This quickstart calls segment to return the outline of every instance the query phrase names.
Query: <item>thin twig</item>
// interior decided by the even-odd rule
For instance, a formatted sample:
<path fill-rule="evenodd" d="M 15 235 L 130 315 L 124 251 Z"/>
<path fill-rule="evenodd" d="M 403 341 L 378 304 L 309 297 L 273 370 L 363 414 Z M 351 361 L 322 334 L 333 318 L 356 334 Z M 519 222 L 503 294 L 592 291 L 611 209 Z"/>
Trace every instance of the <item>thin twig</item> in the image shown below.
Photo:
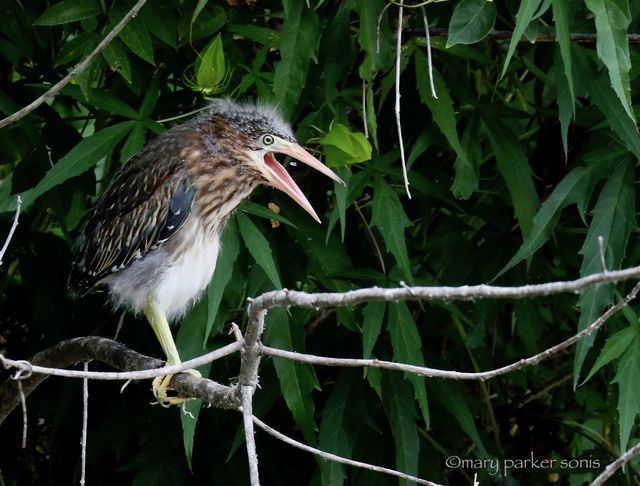
<path fill-rule="evenodd" d="M 408 372 L 427 377 L 437 377 L 458 380 L 486 380 L 530 366 L 535 365 L 569 347 L 596 331 L 600 327 L 611 317 L 636 297 L 637 293 L 640 292 L 640 283 L 638 283 L 627 296 L 611 307 L 603 314 L 585 329 L 566 340 L 533 356 L 525 358 L 506 366 L 483 372 L 462 372 L 438 369 L 372 359 L 356 359 L 334 358 L 304 354 L 268 347 L 262 345 L 262 354 L 310 364 L 329 366 L 382 368 L 391 370 Z"/>
<path fill-rule="evenodd" d="M 614 461 L 608 465 L 605 469 L 589 486 L 599 486 L 603 484 L 609 478 L 619 469 L 632 459 L 640 454 L 640 443 L 626 451 L 623 455 L 622 455 Z"/>
<path fill-rule="evenodd" d="M 401 159 L 403 177 L 405 190 L 409 199 L 411 199 L 411 194 L 409 188 L 409 183 L 407 171 L 405 153 L 403 139 L 401 122 L 400 89 L 401 67 L 402 43 L 403 15 L 403 0 L 399 0 L 397 33 L 396 40 L 396 56 L 395 89 L 395 112 Z"/>
<path fill-rule="evenodd" d="M 88 417 L 88 380 L 85 376 L 83 380 L 83 405 L 82 426 L 81 449 L 81 470 L 80 485 L 85 486 L 86 482 L 86 463 L 87 441 Z M 88 363 L 86 360 L 83 367 L 86 373 L 88 370 Z"/>
<path fill-rule="evenodd" d="M 138 12 L 146 2 L 146 0 L 139 0 L 121 20 L 86 58 L 62 79 L 43 94 L 31 103 L 13 114 L 1 120 L 0 121 L 0 128 L 16 122 L 39 107 L 49 98 L 54 96 L 63 89 L 66 85 L 85 71 L 89 66 L 115 37 L 121 32 L 128 23 Z"/>
<path fill-rule="evenodd" d="M 597 42 L 597 33 L 577 33 L 569 33 L 569 38 L 570 42 L 592 44 Z M 510 40 L 513 36 L 513 31 L 495 30 L 489 32 L 485 38 L 493 40 Z M 532 42 L 556 42 L 557 38 L 555 32 L 539 32 Z M 441 27 L 433 27 L 428 30 L 431 37 L 448 37 L 450 29 Z M 640 34 L 636 33 L 630 33 L 625 36 L 629 44 L 640 44 Z M 408 29 L 405 33 L 411 36 L 424 36 L 424 31 L 421 29 Z M 519 41 L 525 43 L 532 43 L 527 37 L 523 36 Z"/>
<path fill-rule="evenodd" d="M 370 227 L 370 225 L 363 213 L 356 199 L 353 204 L 356 211 L 360 217 L 364 224 L 368 234 L 373 244 L 379 261 L 381 266 L 382 273 L 386 276 L 386 270 L 384 261 L 380 247 L 376 238 Z"/>
<path fill-rule="evenodd" d="M 317 449 L 297 441 L 279 432 L 266 424 L 254 416 L 253 421 L 256 425 L 266 432 L 279 440 L 299 449 L 306 451 L 325 459 L 343 464 L 360 468 L 393 476 L 418 483 L 430 486 L 441 486 L 441 485 L 394 470 L 362 462 L 349 459 Z"/>
<path fill-rule="evenodd" d="M 258 464 L 258 456 L 256 451 L 255 436 L 253 425 L 252 396 L 253 396 L 254 388 L 250 386 L 241 386 L 242 402 L 242 410 L 245 438 L 250 475 L 250 482 L 251 486 L 260 486 Z"/>
<path fill-rule="evenodd" d="M 22 204 L 22 200 L 20 195 L 17 195 L 16 209 L 15 212 L 14 219 L 6 240 L 0 252 L 0 267 L 2 264 L 3 258 L 5 253 L 14 234 L 18 224 L 19 217 L 20 211 Z"/>
<path fill-rule="evenodd" d="M 433 74 L 432 52 L 431 47 L 431 41 L 429 33 L 429 28 L 426 10 L 423 5 L 421 8 L 422 13 L 425 31 L 426 46 L 427 52 L 428 70 L 431 92 L 433 98 L 437 99 L 438 97 L 436 92 Z"/>
<path fill-rule="evenodd" d="M 368 139 L 369 137 L 369 132 L 367 118 L 367 111 L 366 104 L 367 106 L 366 93 L 367 87 L 365 79 L 362 79 L 362 114 L 364 130 L 365 137 Z"/>
<path fill-rule="evenodd" d="M 59 376 L 69 378 L 84 378 L 113 381 L 122 380 L 149 379 L 161 376 L 172 375 L 190 369 L 198 367 L 232 354 L 242 348 L 243 343 L 237 341 L 211 352 L 179 364 L 155 369 L 149 369 L 137 371 L 113 372 L 89 372 L 56 368 L 34 365 L 29 365 L 32 372 L 38 374 L 53 376 Z M 0 353 L 0 362 L 4 364 L 5 368 L 14 367 L 20 369 L 25 366 L 24 361 L 8 359 Z"/>
<path fill-rule="evenodd" d="M 26 401 L 26 397 L 23 390 L 21 380 L 17 379 L 17 385 L 19 394 L 23 417 L 23 425 L 21 447 L 22 449 L 26 449 L 27 442 L 28 426 L 28 418 Z"/>

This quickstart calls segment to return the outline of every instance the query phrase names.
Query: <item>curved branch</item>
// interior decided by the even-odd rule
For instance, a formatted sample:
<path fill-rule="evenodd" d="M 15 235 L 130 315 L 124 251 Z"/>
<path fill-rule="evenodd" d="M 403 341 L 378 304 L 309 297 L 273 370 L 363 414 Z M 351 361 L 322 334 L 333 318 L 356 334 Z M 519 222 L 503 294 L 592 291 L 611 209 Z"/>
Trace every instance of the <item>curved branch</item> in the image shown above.
<path fill-rule="evenodd" d="M 593 333 L 611 317 L 636 297 L 640 289 L 640 283 L 638 283 L 627 296 L 611 307 L 586 328 L 568 339 L 537 354 L 502 367 L 482 372 L 463 372 L 438 369 L 374 359 L 356 359 L 334 358 L 298 353 L 265 346 L 261 346 L 261 355 L 283 358 L 305 363 L 328 366 L 349 367 L 361 367 L 382 368 L 391 370 L 408 372 L 427 377 L 437 377 L 458 380 L 487 380 L 529 366 L 535 365 L 546 359 L 575 344 L 582 339 Z"/>
<path fill-rule="evenodd" d="M 128 23 L 138 12 L 146 2 L 146 0 L 139 0 L 131 9 L 87 57 L 62 79 L 42 95 L 28 105 L 16 112 L 0 121 L 0 129 L 19 120 L 33 111 L 43 104 L 47 99 L 54 96 L 63 89 L 66 85 L 85 71 L 89 66 L 115 37 L 121 32 Z"/>
<path fill-rule="evenodd" d="M 109 339 L 95 336 L 76 338 L 64 341 L 36 354 L 29 360 L 30 364 L 52 368 L 65 368 L 73 365 L 78 362 L 93 360 L 102 362 L 114 368 L 127 371 L 148 370 L 158 369 L 164 366 L 164 361 L 143 355 L 119 343 Z M 196 377 L 190 374 L 181 373 L 173 376 L 171 386 L 175 391 L 183 395 L 203 399 L 218 408 L 231 409 L 237 409 L 240 405 L 235 388 L 219 384 L 211 380 Z M 0 424 L 20 402 L 20 398 L 16 381 L 9 379 L 0 386 Z M 32 373 L 29 377 L 21 379 L 24 394 L 28 395 L 41 383 L 46 379 L 49 375 Z"/>
<path fill-rule="evenodd" d="M 608 479 L 619 469 L 622 467 L 632 459 L 639 455 L 640 455 L 640 444 L 636 445 L 628 450 L 622 455 L 617 459 L 608 465 L 605 469 L 589 486 L 599 486 L 603 484 Z"/>

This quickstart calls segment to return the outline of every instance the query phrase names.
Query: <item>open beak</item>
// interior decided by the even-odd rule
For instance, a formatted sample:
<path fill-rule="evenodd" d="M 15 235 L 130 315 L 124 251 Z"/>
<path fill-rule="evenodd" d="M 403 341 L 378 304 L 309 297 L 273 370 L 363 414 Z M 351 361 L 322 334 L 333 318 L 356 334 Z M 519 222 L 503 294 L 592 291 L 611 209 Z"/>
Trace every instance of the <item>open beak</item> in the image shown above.
<path fill-rule="evenodd" d="M 264 156 L 264 169 L 263 173 L 269 184 L 287 194 L 295 201 L 318 222 L 321 222 L 310 203 L 300 189 L 281 164 L 277 162 L 274 153 L 280 153 L 288 155 L 297 160 L 307 165 L 344 185 L 344 182 L 331 170 L 298 144 L 282 140 L 278 140 Z"/>

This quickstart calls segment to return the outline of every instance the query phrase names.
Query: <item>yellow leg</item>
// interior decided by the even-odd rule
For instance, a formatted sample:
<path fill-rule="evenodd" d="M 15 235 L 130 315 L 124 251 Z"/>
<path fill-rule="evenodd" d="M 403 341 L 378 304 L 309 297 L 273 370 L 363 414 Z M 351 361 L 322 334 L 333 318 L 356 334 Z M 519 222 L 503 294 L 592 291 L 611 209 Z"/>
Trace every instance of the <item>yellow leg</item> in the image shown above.
<path fill-rule="evenodd" d="M 166 366 L 170 366 L 182 363 L 181 362 L 167 319 L 163 312 L 152 298 L 149 298 L 146 306 L 144 312 L 161 346 L 167 357 L 167 361 Z M 169 396 L 167 392 L 171 389 L 169 385 L 173 375 L 167 375 L 165 376 L 156 377 L 153 381 L 152 389 L 159 403 L 164 406 L 177 405 L 183 403 L 189 399 L 181 396 Z M 184 370 L 186 372 L 199 377 L 202 375 L 196 370 Z"/>

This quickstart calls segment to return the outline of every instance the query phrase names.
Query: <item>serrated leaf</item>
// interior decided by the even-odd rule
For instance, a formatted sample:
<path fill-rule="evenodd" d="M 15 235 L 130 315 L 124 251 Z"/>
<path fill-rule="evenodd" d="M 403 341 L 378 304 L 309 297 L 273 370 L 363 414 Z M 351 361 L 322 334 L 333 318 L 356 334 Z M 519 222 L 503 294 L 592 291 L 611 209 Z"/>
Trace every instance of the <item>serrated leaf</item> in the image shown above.
<path fill-rule="evenodd" d="M 375 180 L 374 196 L 372 207 L 372 217 L 371 224 L 379 229 L 385 242 L 386 247 L 394 256 L 400 268 L 409 282 L 413 284 L 413 276 L 411 272 L 405 237 L 405 227 L 409 226 L 410 222 L 405 213 L 397 193 L 380 177 Z"/>
<path fill-rule="evenodd" d="M 242 238 L 247 248 L 256 262 L 263 270 L 273 285 L 277 288 L 282 288 L 282 286 L 269 243 L 254 223 L 246 216 L 242 212 L 237 212 L 236 218 Z"/>
<path fill-rule="evenodd" d="M 585 0 L 585 4 L 594 13 L 597 34 L 596 47 L 598 56 L 608 69 L 611 85 L 629 118 L 635 123 L 635 117 L 632 106 L 630 90 L 629 72 L 631 68 L 631 63 L 627 35 L 627 29 L 631 21 L 631 15 L 629 9 L 628 0 Z"/>
<path fill-rule="evenodd" d="M 512 36 L 510 41 L 508 50 L 500 77 L 503 77 L 505 74 L 511 59 L 519 42 L 527 27 L 528 27 L 540 5 L 542 0 L 522 0 L 516 15 L 516 22 Z"/>
<path fill-rule="evenodd" d="M 351 131 L 348 127 L 340 123 L 333 122 L 328 133 L 319 139 L 326 156 L 326 164 L 331 167 L 339 167 L 345 165 L 367 161 L 371 159 L 372 148 L 369 142 L 366 138 L 363 133 Z"/>
<path fill-rule="evenodd" d="M 616 375 L 612 382 L 618 384 L 619 392 L 618 404 L 619 422 L 619 443 L 620 451 L 625 451 L 628 443 L 631 431 L 638 413 L 640 413 L 640 387 L 637 386 L 640 381 L 640 339 L 636 339 L 634 345 L 630 345 L 620 361 Z"/>
<path fill-rule="evenodd" d="M 399 380 L 386 370 L 383 374 L 383 400 L 391 428 L 395 446 L 395 469 L 414 476 L 418 476 L 418 467 L 420 452 L 420 445 L 416 420 L 415 406 L 411 396 L 410 389 L 404 380 Z M 415 484 L 401 478 L 397 484 L 408 486 Z"/>
<path fill-rule="evenodd" d="M 559 218 L 561 211 L 569 205 L 587 200 L 593 189 L 594 184 L 609 170 L 611 161 L 606 157 L 590 165 L 577 167 L 570 171 L 555 188 L 534 217 L 531 231 L 516 253 L 497 275 L 499 277 L 519 263 L 533 255 L 549 238 Z"/>
<path fill-rule="evenodd" d="M 382 0 L 357 0 L 355 5 L 358 12 L 360 21 L 358 28 L 358 43 L 366 54 L 365 60 L 361 65 L 359 70 L 361 78 L 366 79 L 370 84 L 373 79 L 373 74 L 378 71 L 382 71 L 391 61 L 391 41 L 388 28 L 383 21 L 380 30 L 378 30 L 378 17 L 383 11 L 386 3 Z"/>
<path fill-rule="evenodd" d="M 224 230 L 221 238 L 220 251 L 213 276 L 207 290 L 208 300 L 208 312 L 204 335 L 205 345 L 213 329 L 213 325 L 217 317 L 224 291 L 232 276 L 234 265 L 239 253 L 240 247 L 240 240 L 236 223 L 235 218 L 231 217 Z"/>
<path fill-rule="evenodd" d="M 569 97 L 570 97 L 572 106 L 572 112 L 575 112 L 575 98 L 573 78 L 573 66 L 571 52 L 570 30 L 569 23 L 569 7 L 572 0 L 553 0 L 553 17 L 555 24 L 556 36 L 564 69 L 565 80 L 567 84 Z M 567 151 L 565 146 L 565 157 Z"/>
<path fill-rule="evenodd" d="M 583 384 L 587 382 L 594 374 L 604 366 L 612 361 L 620 358 L 634 340 L 638 339 L 639 335 L 639 330 L 637 326 L 629 326 L 615 333 L 608 338 L 591 370 L 582 383 Z"/>
<path fill-rule="evenodd" d="M 624 256 L 627 242 L 631 229 L 636 227 L 635 210 L 635 191 L 632 175 L 632 164 L 626 163 L 618 166 L 602 189 L 595 207 L 590 227 L 582 247 L 579 252 L 583 257 L 580 273 L 581 277 L 601 272 L 602 268 L 598 238 L 602 237 L 604 242 L 605 262 L 609 271 L 619 269 Z M 613 300 L 613 284 L 603 284 L 599 286 L 586 289 L 580 294 L 579 305 L 581 312 L 578 327 L 579 331 L 584 329 L 594 321 Z M 586 355 L 598 334 L 595 332 L 578 342 L 574 362 L 574 387 L 577 384 Z"/>
<path fill-rule="evenodd" d="M 424 366 L 421 339 L 408 307 L 405 302 L 388 304 L 388 316 L 387 325 L 392 344 L 395 362 Z M 412 373 L 404 373 L 405 378 L 411 382 L 414 390 L 414 396 L 419 405 L 427 428 L 430 422 L 428 404 L 424 377 L 416 375 Z"/>
<path fill-rule="evenodd" d="M 363 313 L 362 338 L 363 344 L 363 358 L 366 359 L 370 358 L 374 347 L 380 334 L 386 310 L 386 302 L 370 302 L 365 305 Z"/>
<path fill-rule="evenodd" d="M 456 173 L 460 170 L 465 173 L 474 174 L 475 169 L 460 141 L 456 127 L 456 118 L 452 100 L 449 94 L 447 85 L 438 71 L 433 69 L 434 82 L 438 98 L 434 98 L 429 87 L 428 65 L 426 55 L 420 50 L 414 51 L 417 85 L 421 100 L 430 110 L 434 121 L 447 140 L 457 156 L 456 167 Z M 453 193 L 458 197 L 468 198 L 473 191 L 474 187 L 465 187 L 461 193 Z"/>
<path fill-rule="evenodd" d="M 118 39 L 114 39 L 102 50 L 102 55 L 113 70 L 119 73 L 124 78 L 126 82 L 131 83 L 132 81 L 131 74 L 131 70 L 127 53 L 124 47 Z"/>
<path fill-rule="evenodd" d="M 340 373 L 323 409 L 319 435 L 319 449 L 338 455 L 345 458 L 351 458 L 355 440 L 350 430 L 354 413 L 352 409 L 354 405 L 350 399 L 352 387 L 356 385 L 354 372 L 350 370 L 344 370 Z M 333 461 L 320 461 L 321 476 L 323 485 L 342 485 L 346 478 L 344 465 Z"/>
<path fill-rule="evenodd" d="M 448 35 L 446 47 L 449 48 L 457 44 L 472 44 L 484 39 L 493 27 L 497 15 L 495 6 L 492 1 L 482 0 L 461 0 L 455 7 L 449 23 Z"/>
<path fill-rule="evenodd" d="M 311 366 L 285 359 L 273 358 L 273 362 L 280 384 L 285 401 L 294 418 L 296 423 L 303 433 L 305 439 L 310 445 L 315 446 L 317 442 L 316 438 L 315 407 L 311 394 L 313 390 L 318 388 L 317 380 Z M 281 308 L 276 308 L 269 311 L 265 320 L 265 326 L 264 341 L 266 345 L 293 351 L 293 341 L 287 311 Z"/>
<path fill-rule="evenodd" d="M 58 25 L 93 17 L 101 13 L 101 10 L 96 0 L 64 0 L 51 6 L 39 17 L 33 23 L 33 25 L 50 26 Z"/>
<path fill-rule="evenodd" d="M 133 126 L 136 122 L 130 121 L 125 121 L 104 129 L 84 139 L 50 169 L 45 176 L 23 199 L 23 209 L 27 208 L 39 197 L 51 189 L 71 178 L 79 175 L 90 169 L 103 157 L 110 153 L 113 149 Z"/>
<path fill-rule="evenodd" d="M 498 169 L 504 179 L 510 195 L 516 217 L 519 223 L 523 239 L 526 240 L 531 233 L 533 221 L 538 205 L 538 198 L 533 181 L 528 159 L 522 144 L 511 130 L 501 121 L 495 117 L 488 118 L 486 113 L 482 113 L 483 119 L 487 128 L 486 132 L 489 136 L 490 141 L 496 157 Z"/>
<path fill-rule="evenodd" d="M 620 108 L 621 104 L 611 88 L 604 75 L 587 78 L 589 89 L 589 96 L 605 116 L 611 127 L 627 148 L 631 152 L 640 160 L 640 136 L 638 133 L 635 122 L 625 116 L 620 116 Z"/>
<path fill-rule="evenodd" d="M 453 416 L 463 430 L 478 448 L 480 455 L 487 457 L 488 455 L 474 421 L 473 416 L 462 393 L 460 386 L 454 381 L 445 381 L 436 379 L 429 385 L 434 387 L 436 391 L 438 399 L 444 404 L 447 409 Z"/>
<path fill-rule="evenodd" d="M 198 302 L 181 322 L 176 338 L 176 345 L 179 351 L 182 362 L 202 355 L 204 352 L 203 337 L 205 326 L 207 319 L 207 298 L 205 297 Z M 184 449 L 189 469 L 192 470 L 192 462 L 195 431 L 201 408 L 202 400 L 190 400 L 185 405 L 186 409 L 191 415 L 184 413 L 180 413 L 181 423 L 183 431 L 183 441 Z M 198 368 L 204 378 L 208 376 L 212 363 L 208 363 Z"/>
<path fill-rule="evenodd" d="M 90 89 L 85 93 L 77 86 L 72 86 L 68 85 L 61 92 L 72 97 L 82 103 L 86 103 L 94 107 L 132 119 L 138 119 L 138 113 L 132 108 L 118 97 L 107 91 L 95 89 Z"/>
<path fill-rule="evenodd" d="M 152 40 L 146 26 L 138 19 L 134 17 L 122 31 L 119 37 L 132 52 L 142 59 L 155 66 L 153 46 Z"/>
<path fill-rule="evenodd" d="M 287 118 L 291 118 L 304 88 L 310 61 L 316 57 L 320 35 L 320 24 L 317 13 L 305 6 L 303 2 L 296 0 L 284 0 L 285 21 L 281 37 L 281 59 L 276 67 L 273 85 L 273 90 L 281 110 Z"/>

